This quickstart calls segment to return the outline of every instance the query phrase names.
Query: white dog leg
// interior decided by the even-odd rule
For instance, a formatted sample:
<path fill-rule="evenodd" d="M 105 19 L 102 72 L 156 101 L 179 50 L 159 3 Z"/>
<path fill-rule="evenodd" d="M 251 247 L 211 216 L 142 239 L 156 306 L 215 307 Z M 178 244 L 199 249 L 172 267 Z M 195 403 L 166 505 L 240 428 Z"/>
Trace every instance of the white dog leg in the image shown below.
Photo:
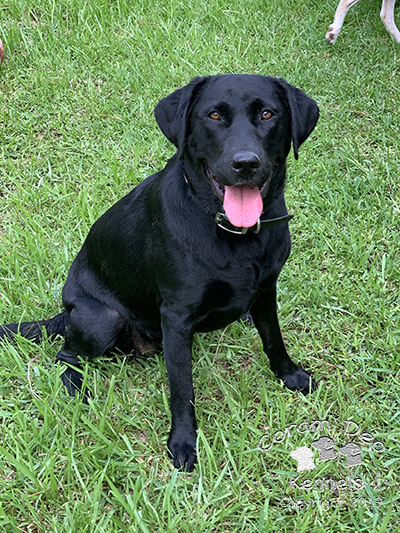
<path fill-rule="evenodd" d="M 396 42 L 400 43 L 400 33 L 394 21 L 394 8 L 396 0 L 383 0 L 382 7 L 380 15 L 382 21 L 386 28 L 388 32 L 392 35 Z"/>
<path fill-rule="evenodd" d="M 336 10 L 334 20 L 331 26 L 330 25 L 326 35 L 326 39 L 333 45 L 341 29 L 346 15 L 349 8 L 355 4 L 360 0 L 341 0 Z M 391 0 L 387 0 L 390 2 Z"/>

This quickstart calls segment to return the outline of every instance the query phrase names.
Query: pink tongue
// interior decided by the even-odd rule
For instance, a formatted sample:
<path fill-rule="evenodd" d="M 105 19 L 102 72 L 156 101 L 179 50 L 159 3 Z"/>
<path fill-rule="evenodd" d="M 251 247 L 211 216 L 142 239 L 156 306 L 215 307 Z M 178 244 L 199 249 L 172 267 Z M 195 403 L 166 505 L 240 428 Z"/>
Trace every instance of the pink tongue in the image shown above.
<path fill-rule="evenodd" d="M 263 210 L 263 201 L 258 187 L 247 185 L 243 185 L 241 186 L 225 186 L 224 202 L 223 204 L 225 212 L 232 225 L 239 227 L 251 227 L 256 224 Z"/>

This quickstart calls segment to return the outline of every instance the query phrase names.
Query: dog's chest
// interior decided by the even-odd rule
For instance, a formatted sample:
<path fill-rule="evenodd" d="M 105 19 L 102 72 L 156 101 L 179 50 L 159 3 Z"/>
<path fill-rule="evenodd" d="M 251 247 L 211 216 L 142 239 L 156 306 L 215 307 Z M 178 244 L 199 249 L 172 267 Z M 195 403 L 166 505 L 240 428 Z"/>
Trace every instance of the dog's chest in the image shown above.
<path fill-rule="evenodd" d="M 204 331 L 217 329 L 226 325 L 237 319 L 250 309 L 261 289 L 262 285 L 262 278 L 257 269 L 241 268 L 227 268 L 226 271 L 214 272 L 212 277 L 193 287 L 192 312 L 192 317 L 197 325 L 196 329 L 200 331 Z"/>
<path fill-rule="evenodd" d="M 222 327 L 239 318 L 250 309 L 259 294 L 277 278 L 287 257 L 290 246 L 290 238 L 275 241 L 273 246 L 263 246 L 263 242 L 258 242 L 258 246 L 248 246 L 239 251 L 224 254 L 225 261 L 219 256 L 220 261 L 217 267 L 218 252 L 214 256 L 214 260 L 198 266 L 197 272 L 188 276 L 191 281 L 191 287 L 188 292 L 192 294 L 191 302 L 194 321 L 198 324 L 196 330 L 205 331 Z"/>
<path fill-rule="evenodd" d="M 214 280 L 208 282 L 202 289 L 198 305 L 193 306 L 193 313 L 192 317 L 198 331 L 205 331 L 218 329 L 227 325 L 237 319 L 249 309 L 255 299 L 257 293 L 254 287 L 246 287 L 242 283 L 234 285 L 227 281 L 219 280 Z"/>

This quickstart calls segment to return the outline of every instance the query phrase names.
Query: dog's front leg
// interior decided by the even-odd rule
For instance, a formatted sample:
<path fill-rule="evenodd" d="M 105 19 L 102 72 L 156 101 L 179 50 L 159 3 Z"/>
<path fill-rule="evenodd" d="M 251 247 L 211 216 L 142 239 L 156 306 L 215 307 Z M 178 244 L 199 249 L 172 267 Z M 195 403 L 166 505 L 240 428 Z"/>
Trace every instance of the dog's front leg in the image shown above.
<path fill-rule="evenodd" d="M 173 463 L 176 468 L 183 468 L 189 471 L 193 470 L 196 459 L 196 425 L 194 403 L 194 395 L 192 373 L 192 364 L 191 357 L 193 333 L 192 328 L 185 326 L 180 315 L 167 311 L 162 314 L 162 324 L 164 351 L 164 356 L 168 375 L 170 391 L 170 400 L 172 419 L 172 425 L 168 443 L 168 447 L 173 459 Z"/>
<path fill-rule="evenodd" d="M 336 10 L 333 23 L 329 26 L 328 31 L 326 35 L 326 39 L 332 44 L 334 44 L 341 29 L 346 15 L 349 8 L 358 2 L 360 0 L 341 0 Z"/>
<path fill-rule="evenodd" d="M 400 33 L 395 23 L 394 18 L 394 8 L 396 0 L 383 0 L 382 8 L 381 10 L 380 17 L 388 32 L 392 35 L 396 42 L 400 43 Z"/>
<path fill-rule="evenodd" d="M 310 393 L 310 381 L 311 383 L 311 391 L 316 390 L 316 384 L 309 374 L 291 360 L 286 350 L 281 333 L 277 315 L 276 290 L 276 285 L 274 282 L 268 289 L 263 291 L 257 299 L 250 310 L 253 320 L 263 342 L 263 348 L 270 361 L 271 368 L 275 375 L 281 379 L 290 390 L 298 390 L 305 394 Z"/>

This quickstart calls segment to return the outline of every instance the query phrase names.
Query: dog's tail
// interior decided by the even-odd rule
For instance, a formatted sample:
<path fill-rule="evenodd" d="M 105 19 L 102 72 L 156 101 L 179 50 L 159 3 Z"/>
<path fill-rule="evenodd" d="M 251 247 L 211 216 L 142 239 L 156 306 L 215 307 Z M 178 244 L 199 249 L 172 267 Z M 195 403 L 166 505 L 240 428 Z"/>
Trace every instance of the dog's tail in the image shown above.
<path fill-rule="evenodd" d="M 4 325 L 0 325 L 0 341 L 4 339 L 13 340 L 16 335 L 18 334 L 36 343 L 39 343 L 43 337 L 43 330 L 45 330 L 48 337 L 51 338 L 57 335 L 64 335 L 66 327 L 68 323 L 68 313 L 65 311 L 48 320 L 14 323 Z"/>

